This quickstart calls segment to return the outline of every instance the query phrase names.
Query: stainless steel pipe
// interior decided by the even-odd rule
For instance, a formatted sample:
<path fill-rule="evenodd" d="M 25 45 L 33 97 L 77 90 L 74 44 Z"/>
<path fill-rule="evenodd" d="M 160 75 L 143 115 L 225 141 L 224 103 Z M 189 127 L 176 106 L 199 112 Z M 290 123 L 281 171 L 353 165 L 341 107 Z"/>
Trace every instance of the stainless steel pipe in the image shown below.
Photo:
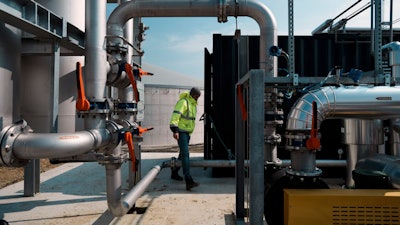
<path fill-rule="evenodd" d="M 85 73 L 87 97 L 88 99 L 103 100 L 106 96 L 107 65 L 107 57 L 105 47 L 106 23 L 106 12 L 107 0 L 86 0 L 85 5 Z"/>
<path fill-rule="evenodd" d="M 201 0 L 197 1 L 185 0 L 138 0 L 136 1 L 124 2 L 115 9 L 110 16 L 107 23 L 107 36 L 122 37 L 124 24 L 131 18 L 136 17 L 219 17 L 218 2 L 213 0 Z M 224 7 L 226 16 L 248 16 L 254 19 L 260 25 L 260 68 L 265 69 L 268 74 L 276 74 L 276 60 L 272 57 L 268 57 L 266 52 L 268 47 L 273 46 L 277 44 L 277 27 L 275 18 L 269 8 L 264 5 L 259 1 L 253 0 L 240 0 L 236 1 L 226 1 Z"/>
<path fill-rule="evenodd" d="M 44 133 L 46 134 L 25 133 L 19 134 L 15 139 L 13 144 L 10 149 L 18 159 L 29 159 L 52 158 L 57 158 L 80 155 L 109 144 L 111 140 L 109 132 L 105 129 L 83 131 L 72 133 Z"/>
<path fill-rule="evenodd" d="M 124 215 L 132 208 L 139 197 L 143 194 L 146 189 L 151 183 L 159 173 L 163 167 L 163 164 L 159 165 L 155 165 L 130 191 L 122 198 L 121 182 L 121 164 L 106 164 L 106 179 L 107 199 L 108 207 L 113 215 L 119 217 Z"/>

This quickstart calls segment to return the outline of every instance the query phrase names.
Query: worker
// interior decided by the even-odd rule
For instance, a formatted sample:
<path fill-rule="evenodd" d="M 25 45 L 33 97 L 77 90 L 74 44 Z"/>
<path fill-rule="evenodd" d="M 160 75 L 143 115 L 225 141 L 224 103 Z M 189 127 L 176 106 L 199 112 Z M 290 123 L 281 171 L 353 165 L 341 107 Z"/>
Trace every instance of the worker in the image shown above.
<path fill-rule="evenodd" d="M 201 94 L 200 89 L 196 87 L 192 87 L 190 92 L 185 92 L 180 94 L 179 99 L 176 104 L 170 120 L 170 128 L 173 133 L 173 138 L 177 140 L 180 151 L 179 152 L 179 158 L 182 163 L 184 178 L 186 182 L 186 190 L 199 186 L 199 183 L 195 182 L 192 177 L 190 173 L 189 146 L 190 135 L 191 135 L 195 127 L 195 121 L 197 110 L 197 101 Z M 171 179 L 180 180 L 184 180 L 178 173 L 180 167 L 171 168 Z"/>

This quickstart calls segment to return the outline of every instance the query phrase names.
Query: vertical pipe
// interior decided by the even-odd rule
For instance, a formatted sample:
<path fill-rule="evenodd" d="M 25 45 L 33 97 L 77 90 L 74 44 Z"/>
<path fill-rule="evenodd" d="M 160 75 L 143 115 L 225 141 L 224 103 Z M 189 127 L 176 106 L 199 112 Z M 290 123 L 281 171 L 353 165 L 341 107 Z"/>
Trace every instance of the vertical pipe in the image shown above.
<path fill-rule="evenodd" d="M 393 0 L 390 0 L 390 17 L 389 22 L 390 22 L 389 26 L 390 34 L 390 38 L 389 43 L 393 42 Z"/>
<path fill-rule="evenodd" d="M 121 102 L 133 102 L 133 89 L 131 85 L 129 87 L 123 88 L 118 89 L 118 97 Z M 134 44 L 134 18 L 127 21 L 124 27 L 124 36 L 128 42 Z M 140 169 L 137 170 L 137 172 L 134 172 L 130 169 L 129 169 L 128 174 L 128 178 L 129 188 L 132 188 L 136 184 L 140 177 Z M 134 49 L 128 45 L 128 50 L 125 59 L 127 63 L 132 64 Z M 135 117 L 130 113 L 121 113 L 118 115 L 120 119 L 124 119 L 133 122 Z M 135 152 L 136 158 L 138 158 L 140 163 L 140 151 L 136 151 L 141 148 L 135 143 Z M 132 161 L 129 161 L 129 167 L 127 168 L 132 168 Z M 131 1 L 129 0 L 121 0 L 121 3 Z"/>
<path fill-rule="evenodd" d="M 104 38 L 106 34 L 106 8 L 107 0 L 85 0 L 85 41 L 86 39 L 85 48 L 86 52 L 85 59 L 86 97 L 91 101 L 105 101 L 106 93 L 107 63 Z M 104 118 L 100 116 L 91 116 L 85 118 L 85 129 L 104 128 L 105 126 Z"/>
<path fill-rule="evenodd" d="M 106 77 L 107 73 L 105 44 L 106 28 L 106 8 L 107 0 L 86 0 L 86 4 L 85 11 L 86 15 L 85 20 L 85 48 L 86 52 L 85 63 L 86 90 L 87 98 L 90 99 L 103 99 L 106 95 Z"/>
<path fill-rule="evenodd" d="M 254 225 L 263 225 L 264 201 L 264 115 L 265 117 L 264 108 L 264 71 L 260 70 L 251 72 L 250 80 L 249 97 L 250 100 L 249 105 L 250 118 L 249 119 L 249 132 L 250 170 L 250 222 Z"/>
<path fill-rule="evenodd" d="M 127 210 L 123 210 L 122 203 L 121 205 L 122 199 L 122 192 L 121 169 L 121 164 L 119 163 L 109 163 L 105 165 L 106 171 L 106 185 L 107 201 L 108 207 L 111 213 L 115 216 L 121 216 L 125 214 Z M 113 153 L 116 154 L 121 153 L 121 147 L 120 145 L 115 148 Z"/>
<path fill-rule="evenodd" d="M 352 176 L 352 172 L 355 168 L 356 164 L 360 159 L 377 154 L 379 151 L 379 146 L 384 144 L 384 138 L 383 125 L 382 120 L 350 119 L 344 119 L 344 140 L 345 144 L 348 144 L 347 171 L 346 185 L 350 187 L 354 186 L 354 181 Z"/>
<path fill-rule="evenodd" d="M 58 119 L 59 101 L 59 88 L 60 66 L 60 47 L 58 41 L 54 41 L 52 45 L 53 49 L 52 56 L 52 74 L 51 78 L 52 84 L 52 88 L 50 89 L 51 93 L 51 99 L 52 97 L 51 105 L 50 120 L 50 129 L 49 127 L 50 132 L 54 133 L 58 132 L 58 122 L 57 117 Z"/>

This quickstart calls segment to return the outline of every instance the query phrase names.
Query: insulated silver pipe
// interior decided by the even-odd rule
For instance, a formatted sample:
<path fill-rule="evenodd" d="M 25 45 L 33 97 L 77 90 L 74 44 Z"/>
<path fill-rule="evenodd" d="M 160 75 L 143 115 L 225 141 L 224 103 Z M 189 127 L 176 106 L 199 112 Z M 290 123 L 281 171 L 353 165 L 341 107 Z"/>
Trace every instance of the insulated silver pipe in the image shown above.
<path fill-rule="evenodd" d="M 116 8 L 109 17 L 107 24 L 107 35 L 123 37 L 123 26 L 130 18 L 137 17 L 221 17 L 216 0 L 200 0 L 196 1 L 186 0 L 137 0 L 123 3 Z M 269 8 L 268 8 L 259 1 L 253 0 L 238 0 L 236 1 L 229 1 L 225 2 L 224 9 L 225 16 L 248 16 L 254 19 L 260 25 L 260 69 L 266 69 L 267 75 L 276 74 L 274 70 L 276 70 L 275 62 L 273 57 L 267 57 L 266 53 L 268 47 L 272 46 L 277 44 L 277 28 L 275 18 Z M 121 41 L 116 39 L 112 41 Z"/>
<path fill-rule="evenodd" d="M 109 144 L 111 140 L 109 132 L 105 129 L 83 131 L 72 133 L 47 133 L 43 134 L 27 133 L 22 133 L 17 136 L 13 142 L 13 144 L 10 149 L 18 159 L 28 159 L 51 158 L 59 158 L 80 155 Z"/>
<path fill-rule="evenodd" d="M 288 116 L 287 127 L 287 131 L 306 130 L 310 130 L 312 122 L 312 103 L 314 100 L 317 104 L 318 114 L 318 127 L 323 120 L 330 118 L 351 118 L 374 119 L 386 119 L 399 117 L 400 113 L 400 87 L 398 86 L 393 87 L 385 86 L 343 86 L 337 87 L 327 86 L 310 92 L 301 97 L 293 106 Z"/>

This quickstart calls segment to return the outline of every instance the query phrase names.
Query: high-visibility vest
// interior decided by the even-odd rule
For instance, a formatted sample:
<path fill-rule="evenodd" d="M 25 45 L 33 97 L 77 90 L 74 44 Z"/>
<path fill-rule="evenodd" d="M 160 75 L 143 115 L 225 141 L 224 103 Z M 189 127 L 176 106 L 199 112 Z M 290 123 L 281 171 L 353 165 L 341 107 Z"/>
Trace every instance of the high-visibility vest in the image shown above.
<path fill-rule="evenodd" d="M 186 132 L 190 134 L 192 133 L 195 127 L 195 121 L 197 110 L 197 102 L 189 93 L 185 92 L 185 93 L 180 94 L 180 98 L 176 104 L 170 120 L 170 127 L 173 128 L 178 128 L 178 131 L 182 132 Z"/>

